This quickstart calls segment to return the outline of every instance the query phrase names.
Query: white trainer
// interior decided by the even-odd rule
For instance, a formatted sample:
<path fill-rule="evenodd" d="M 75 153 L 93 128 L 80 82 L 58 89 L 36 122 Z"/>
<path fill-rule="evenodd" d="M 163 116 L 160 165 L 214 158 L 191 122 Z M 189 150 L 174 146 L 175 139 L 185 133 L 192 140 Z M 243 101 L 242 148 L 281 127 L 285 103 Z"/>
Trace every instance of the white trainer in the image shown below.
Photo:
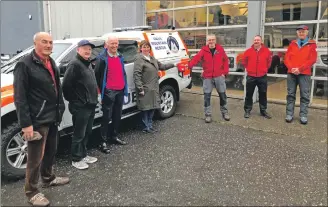
<path fill-rule="evenodd" d="M 98 159 L 94 157 L 89 156 L 85 156 L 87 157 L 83 158 L 82 162 L 83 160 L 84 162 L 89 164 L 97 162 Z"/>
<path fill-rule="evenodd" d="M 72 165 L 76 168 L 82 170 L 82 169 L 86 169 L 90 166 L 84 161 L 82 160 L 78 162 L 72 162 Z"/>

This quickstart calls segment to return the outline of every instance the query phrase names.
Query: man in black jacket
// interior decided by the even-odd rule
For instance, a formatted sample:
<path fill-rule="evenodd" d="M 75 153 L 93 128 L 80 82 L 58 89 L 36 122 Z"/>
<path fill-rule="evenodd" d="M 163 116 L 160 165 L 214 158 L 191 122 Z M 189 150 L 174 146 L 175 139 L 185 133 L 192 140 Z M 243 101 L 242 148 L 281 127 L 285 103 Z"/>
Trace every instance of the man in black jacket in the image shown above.
<path fill-rule="evenodd" d="M 14 71 L 14 100 L 19 124 L 22 129 L 24 139 L 28 141 L 27 148 L 28 155 L 27 160 L 25 188 L 25 193 L 30 204 L 38 206 L 47 206 L 49 202 L 42 193 L 40 193 L 37 186 L 40 172 L 44 188 L 45 187 L 68 184 L 70 178 L 64 177 L 56 177 L 52 169 L 54 162 L 57 146 L 57 142 L 58 126 L 61 122 L 63 113 L 65 109 L 64 101 L 62 95 L 59 72 L 54 61 L 50 56 L 52 52 L 53 44 L 52 37 L 47 33 L 41 32 L 34 35 L 34 43 L 35 49 L 28 55 L 22 58 L 16 65 Z"/>
<path fill-rule="evenodd" d="M 78 44 L 77 55 L 69 64 L 63 80 L 63 93 L 66 100 L 69 101 L 69 110 L 72 116 L 74 131 L 72 139 L 72 145 L 71 149 L 72 159 L 72 165 L 79 169 L 88 169 L 88 164 L 96 162 L 98 158 L 87 156 L 87 147 L 88 138 L 92 133 L 92 128 L 95 114 L 95 110 L 98 100 L 97 84 L 94 72 L 90 63 L 90 59 L 92 52 L 92 50 L 95 46 L 87 40 L 81 40 Z"/>

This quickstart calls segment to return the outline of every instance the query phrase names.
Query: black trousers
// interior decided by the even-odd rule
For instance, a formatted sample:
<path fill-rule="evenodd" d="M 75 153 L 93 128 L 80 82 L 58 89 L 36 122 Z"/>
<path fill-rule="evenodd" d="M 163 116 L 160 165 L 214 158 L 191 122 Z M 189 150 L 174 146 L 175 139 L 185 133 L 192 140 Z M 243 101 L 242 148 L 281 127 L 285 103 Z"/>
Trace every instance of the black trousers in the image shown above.
<path fill-rule="evenodd" d="M 246 96 L 245 100 L 244 107 L 245 112 L 249 112 L 252 110 L 253 102 L 253 94 L 256 86 L 258 87 L 259 95 L 259 103 L 260 111 L 262 112 L 266 111 L 267 107 L 267 77 L 266 75 L 261 77 L 257 77 L 247 76 L 246 79 Z"/>
<path fill-rule="evenodd" d="M 69 104 L 69 110 L 72 115 L 72 119 L 74 130 L 72 138 L 72 142 L 71 151 L 72 161 L 76 162 L 80 161 L 87 156 L 87 145 L 89 137 L 92 133 L 92 128 L 94 120 L 96 106 L 95 105 L 83 106 L 78 106 L 71 104 Z"/>
<path fill-rule="evenodd" d="M 111 90 L 105 89 L 102 106 L 103 115 L 101 125 L 101 133 L 102 141 L 108 141 L 108 138 L 112 138 L 117 137 L 120 124 L 122 114 L 122 110 L 124 101 L 124 91 L 122 90 L 117 91 L 115 90 Z M 112 123 L 110 127 L 109 122 L 112 121 Z"/>

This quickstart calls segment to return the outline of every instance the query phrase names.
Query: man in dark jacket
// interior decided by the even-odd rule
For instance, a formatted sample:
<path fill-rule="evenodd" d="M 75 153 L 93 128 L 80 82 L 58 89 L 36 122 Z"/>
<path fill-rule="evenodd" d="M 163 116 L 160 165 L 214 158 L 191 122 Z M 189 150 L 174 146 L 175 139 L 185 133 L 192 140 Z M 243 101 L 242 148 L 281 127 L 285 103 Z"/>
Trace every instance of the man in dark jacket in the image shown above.
<path fill-rule="evenodd" d="M 245 51 L 243 58 L 243 64 L 246 69 L 247 73 L 246 84 L 246 96 L 244 105 L 244 109 L 245 113 L 243 117 L 248 118 L 250 117 L 250 113 L 252 109 L 253 103 L 253 94 L 256 86 L 258 87 L 259 93 L 259 101 L 260 111 L 261 115 L 268 119 L 271 119 L 271 116 L 266 112 L 267 106 L 267 76 L 268 70 L 271 64 L 271 53 L 269 49 L 262 44 L 262 37 L 258 35 L 254 37 L 254 43 L 250 48 Z"/>
<path fill-rule="evenodd" d="M 103 115 L 101 125 L 101 132 L 102 142 L 100 146 L 102 152 L 106 153 L 106 154 L 110 153 L 106 143 L 110 140 L 115 143 L 123 145 L 128 144 L 124 141 L 119 139 L 118 136 L 119 124 L 121 119 L 122 111 L 124 100 L 124 96 L 128 96 L 128 88 L 123 56 L 120 55 L 117 51 L 119 42 L 117 37 L 109 37 L 105 44 L 105 48 L 103 52 L 97 57 L 98 61 L 95 71 L 98 86 L 100 90 L 101 94 L 102 107 Z M 109 130 L 108 127 L 110 121 L 112 121 L 112 126 Z"/>
<path fill-rule="evenodd" d="M 203 69 L 202 76 L 204 78 L 203 82 L 204 100 L 205 122 L 208 123 L 212 121 L 211 114 L 211 95 L 213 88 L 216 88 L 220 98 L 220 109 L 223 117 L 226 121 L 230 120 L 227 107 L 226 108 L 227 103 L 226 88 L 225 77 L 229 72 L 229 61 L 227 56 L 223 48 L 218 44 L 216 44 L 216 36 L 212 34 L 207 36 L 207 45 L 200 50 L 197 55 L 193 57 L 189 64 L 189 68 L 191 68 L 198 64 L 201 60 Z"/>
<path fill-rule="evenodd" d="M 72 141 L 71 153 L 72 157 L 72 165 L 78 169 L 87 169 L 89 164 L 96 162 L 98 158 L 92 157 L 87 155 L 87 149 L 88 137 L 92 134 L 92 130 L 95 113 L 95 109 L 98 101 L 98 97 L 97 84 L 94 72 L 90 62 L 90 58 L 92 53 L 92 50 L 95 46 L 87 40 L 81 40 L 78 44 L 77 55 L 69 64 L 63 80 L 63 93 L 66 100 L 69 101 L 69 110 L 72 115 L 72 119 L 74 130 Z"/>
<path fill-rule="evenodd" d="M 57 147 L 57 142 L 58 126 L 61 122 L 63 113 L 65 109 L 64 101 L 62 95 L 59 72 L 54 61 L 50 56 L 52 52 L 53 44 L 52 37 L 47 33 L 41 32 L 34 35 L 34 41 L 35 49 L 28 55 L 22 58 L 16 65 L 14 71 L 14 100 L 19 124 L 22 129 L 24 139 L 28 141 L 27 146 L 28 155 L 27 160 L 25 188 L 25 193 L 30 204 L 40 206 L 47 206 L 49 202 L 42 193 L 40 193 L 37 186 L 39 179 L 39 173 L 41 173 L 42 182 L 44 187 L 67 184 L 70 180 L 66 177 L 56 177 L 52 171 Z"/>

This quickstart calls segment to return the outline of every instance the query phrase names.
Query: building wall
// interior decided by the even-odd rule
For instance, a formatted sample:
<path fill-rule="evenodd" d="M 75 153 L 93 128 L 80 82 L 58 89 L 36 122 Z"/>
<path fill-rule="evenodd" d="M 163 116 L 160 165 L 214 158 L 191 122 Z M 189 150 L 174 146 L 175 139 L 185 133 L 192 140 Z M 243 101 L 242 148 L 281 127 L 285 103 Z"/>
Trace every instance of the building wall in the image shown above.
<path fill-rule="evenodd" d="M 15 54 L 19 50 L 23 50 L 28 47 L 32 45 L 33 41 L 32 39 L 34 34 L 39 31 L 43 30 L 42 9 L 42 1 L 0 1 L 1 29 L 1 40 L 0 49 L 1 53 L 10 55 Z M 28 15 L 32 15 L 32 19 L 30 20 Z"/>
<path fill-rule="evenodd" d="M 64 37 L 69 38 L 82 37 L 99 36 L 105 33 L 112 31 L 112 1 L 50 1 L 50 8 L 48 6 L 48 1 L 43 1 L 44 14 L 45 30 L 51 33 L 54 39 L 63 39 Z M 50 22 L 48 16 L 48 15 L 49 9 L 50 11 Z"/>
<path fill-rule="evenodd" d="M 118 27 L 126 27 L 139 26 L 144 25 L 144 17 L 145 5 L 144 1 L 114 1 L 112 2 L 113 14 L 113 28 Z"/>

